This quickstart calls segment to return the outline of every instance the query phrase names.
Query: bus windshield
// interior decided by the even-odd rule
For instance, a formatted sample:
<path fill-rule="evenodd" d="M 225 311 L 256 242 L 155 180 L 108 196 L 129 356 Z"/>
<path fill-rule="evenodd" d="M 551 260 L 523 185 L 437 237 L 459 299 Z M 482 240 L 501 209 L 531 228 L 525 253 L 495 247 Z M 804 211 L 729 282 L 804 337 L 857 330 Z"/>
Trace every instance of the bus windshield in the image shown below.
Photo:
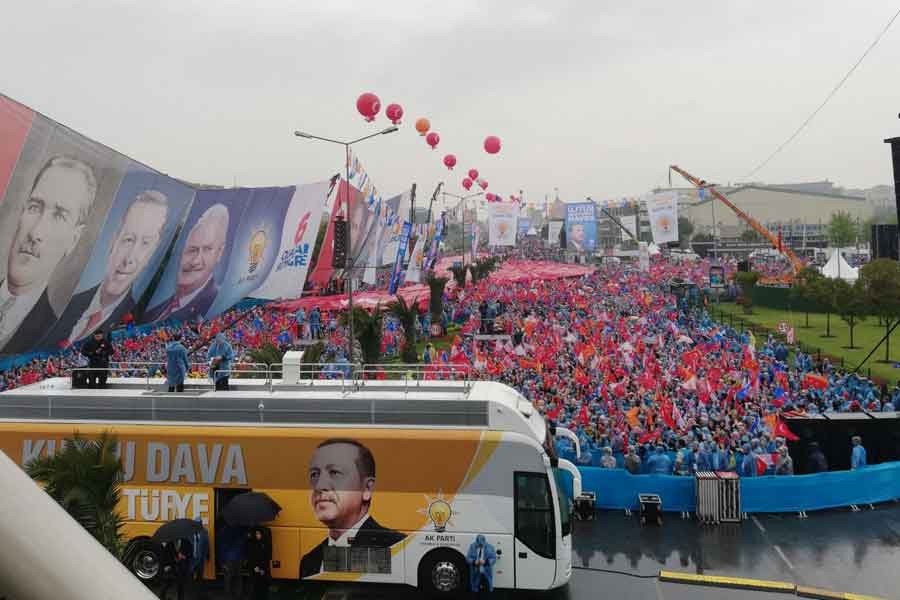
<path fill-rule="evenodd" d="M 570 476 L 564 471 L 555 467 L 554 472 L 554 480 L 557 490 L 557 508 L 559 513 L 561 526 L 561 535 L 564 537 L 571 532 L 571 517 L 573 502 L 566 492 L 565 480 L 564 478 Z"/>

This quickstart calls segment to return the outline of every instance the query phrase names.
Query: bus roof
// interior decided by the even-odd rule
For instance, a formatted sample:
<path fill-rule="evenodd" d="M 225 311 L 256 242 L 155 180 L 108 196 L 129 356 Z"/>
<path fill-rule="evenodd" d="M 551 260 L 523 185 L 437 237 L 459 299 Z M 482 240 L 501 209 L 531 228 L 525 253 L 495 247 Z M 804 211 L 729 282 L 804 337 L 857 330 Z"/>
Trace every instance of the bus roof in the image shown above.
<path fill-rule="evenodd" d="M 472 428 L 521 433 L 543 444 L 546 436 L 546 424 L 531 403 L 515 390 L 501 383 L 489 381 L 369 380 L 305 380 L 292 385 L 277 379 L 232 379 L 230 391 L 216 391 L 203 379 L 198 384 L 189 379 L 183 393 L 167 393 L 165 380 L 160 378 L 110 378 L 105 389 L 73 388 L 70 378 L 57 377 L 0 393 L 0 419 L 8 421 L 158 423 L 229 424 L 430 428 L 441 427 Z"/>

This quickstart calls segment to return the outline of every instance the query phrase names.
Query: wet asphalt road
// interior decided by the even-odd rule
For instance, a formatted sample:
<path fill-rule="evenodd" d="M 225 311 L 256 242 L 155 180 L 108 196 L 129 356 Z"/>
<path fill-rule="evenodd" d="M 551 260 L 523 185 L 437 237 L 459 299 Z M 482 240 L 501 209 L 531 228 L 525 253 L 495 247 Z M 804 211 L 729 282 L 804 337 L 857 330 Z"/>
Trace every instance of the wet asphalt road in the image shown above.
<path fill-rule="evenodd" d="M 738 525 L 703 526 L 668 513 L 662 526 L 641 527 L 636 517 L 625 517 L 622 512 L 598 512 L 596 520 L 576 523 L 573 563 L 576 569 L 568 587 L 548 593 L 498 592 L 490 597 L 514 600 L 597 600 L 607 598 L 618 600 L 763 600 L 792 597 L 778 594 L 657 582 L 656 576 L 661 569 L 711 575 L 721 575 L 793 582 L 800 585 L 879 596 L 891 599 L 900 599 L 900 504 L 890 503 L 856 513 L 844 509 L 810 514 L 806 520 L 793 515 L 756 515 Z M 271 598 L 299 600 L 386 600 L 419 598 L 416 590 L 402 586 L 306 585 L 301 587 L 283 586 Z"/>

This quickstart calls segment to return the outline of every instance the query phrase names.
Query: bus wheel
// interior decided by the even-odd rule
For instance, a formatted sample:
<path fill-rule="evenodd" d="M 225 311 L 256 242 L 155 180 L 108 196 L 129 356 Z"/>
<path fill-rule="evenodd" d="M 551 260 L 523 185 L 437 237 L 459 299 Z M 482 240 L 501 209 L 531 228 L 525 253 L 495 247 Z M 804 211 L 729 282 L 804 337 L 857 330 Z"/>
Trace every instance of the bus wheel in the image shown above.
<path fill-rule="evenodd" d="M 457 552 L 451 550 L 442 549 L 430 552 L 421 562 L 419 569 L 419 585 L 421 589 L 431 596 L 446 597 L 456 597 L 467 590 L 468 585 L 468 568 L 462 556 Z"/>
<path fill-rule="evenodd" d="M 134 542 L 125 554 L 126 558 L 126 567 L 140 580 L 146 585 L 150 585 L 158 581 L 162 572 L 162 560 L 161 549 L 158 545 L 148 538 L 144 538 Z"/>

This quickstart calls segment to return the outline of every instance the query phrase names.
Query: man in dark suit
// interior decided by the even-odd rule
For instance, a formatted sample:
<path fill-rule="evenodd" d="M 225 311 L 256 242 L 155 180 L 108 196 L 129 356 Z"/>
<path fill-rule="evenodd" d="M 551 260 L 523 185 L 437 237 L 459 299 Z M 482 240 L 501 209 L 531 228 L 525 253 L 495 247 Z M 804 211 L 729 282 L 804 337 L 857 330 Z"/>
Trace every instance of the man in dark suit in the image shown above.
<path fill-rule="evenodd" d="M 100 283 L 73 296 L 55 327 L 41 340 L 40 347 L 51 348 L 86 339 L 97 329 L 109 327 L 121 321 L 134 305 L 132 286 L 136 278 L 143 272 L 159 246 L 168 216 L 168 198 L 157 190 L 147 190 L 138 194 L 125 212 L 109 248 L 104 249 L 108 255 L 104 278 Z"/>
<path fill-rule="evenodd" d="M 229 223 L 229 212 L 224 204 L 214 204 L 203 213 L 190 231 L 182 250 L 176 280 L 175 293 L 171 297 L 148 310 L 144 318 L 145 322 L 171 319 L 178 320 L 192 320 L 206 315 L 218 294 L 218 285 L 215 281 L 214 272 L 222 257 L 226 246 Z"/>
<path fill-rule="evenodd" d="M 0 353 L 9 354 L 21 353 L 32 349 L 58 318 L 49 301 L 47 287 L 51 276 L 60 263 L 74 248 L 80 239 L 97 193 L 97 181 L 93 169 L 81 160 L 64 156 L 56 156 L 47 161 L 36 177 L 28 197 L 24 202 L 8 252 L 6 277 L 0 283 Z"/>
<path fill-rule="evenodd" d="M 314 514 L 329 530 L 328 537 L 312 550 L 302 557 L 300 565 L 300 578 L 307 578 L 322 572 L 327 553 L 337 554 L 349 548 L 389 548 L 405 538 L 404 534 L 381 526 L 368 514 L 375 488 L 375 462 L 371 452 L 366 446 L 354 440 L 334 438 L 324 441 L 318 446 L 311 459 L 309 467 L 310 501 Z"/>

